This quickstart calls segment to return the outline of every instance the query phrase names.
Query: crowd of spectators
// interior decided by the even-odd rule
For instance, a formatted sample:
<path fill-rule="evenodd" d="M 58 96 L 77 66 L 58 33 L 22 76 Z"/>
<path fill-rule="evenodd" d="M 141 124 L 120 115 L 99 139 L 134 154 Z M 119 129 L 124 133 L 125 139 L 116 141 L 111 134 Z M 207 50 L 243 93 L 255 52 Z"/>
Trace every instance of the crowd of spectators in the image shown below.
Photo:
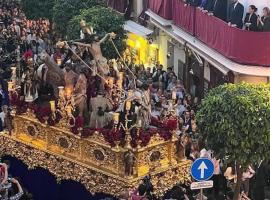
<path fill-rule="evenodd" d="M 0 132 L 5 128 L 11 129 L 9 121 L 11 116 L 10 117 L 8 90 L 7 81 L 11 76 L 11 69 L 13 66 L 17 66 L 17 70 L 19 74 L 23 74 L 23 73 L 27 67 L 27 61 L 30 57 L 36 63 L 38 53 L 39 53 L 44 49 L 52 54 L 54 51 L 52 43 L 54 39 L 52 32 L 51 34 L 50 24 L 49 20 L 45 19 L 31 20 L 27 19 L 24 13 L 21 8 L 20 4 L 16 1 L 1 1 L 0 10 L 0 96 L 1 94 L 0 103 Z"/>
<path fill-rule="evenodd" d="M 229 167 L 223 170 L 223 161 L 215 157 L 214 153 L 205 149 L 202 140 L 197 133 L 196 120 L 196 113 L 200 99 L 191 96 L 185 89 L 182 80 L 179 80 L 173 70 L 173 67 L 169 67 L 165 70 L 163 66 L 159 64 L 152 68 L 146 68 L 145 66 L 127 62 L 130 69 L 139 81 L 146 84 L 150 92 L 151 102 L 151 118 L 158 121 L 166 116 L 169 112 L 173 111 L 178 120 L 178 129 L 177 133 L 180 138 L 178 148 L 179 154 L 183 155 L 180 159 L 186 158 L 193 161 L 200 157 L 207 157 L 213 160 L 215 164 L 214 189 L 206 192 L 206 196 L 210 199 L 232 199 L 233 191 L 227 186 L 231 183 L 234 184 L 235 177 L 234 164 L 231 165 L 231 173 L 227 171 Z M 49 55 L 56 61 L 60 58 L 63 63 L 67 53 L 58 48 L 54 47 L 55 40 L 51 32 L 49 21 L 45 19 L 33 20 L 28 20 L 22 11 L 19 4 L 13 2 L 0 4 L 0 37 L 1 47 L 0 52 L 5 58 L 0 61 L 1 67 L 3 69 L 9 68 L 12 64 L 19 62 L 22 68 L 27 67 L 27 59 L 33 59 L 36 64 L 37 56 L 42 50 L 46 50 Z M 227 0 L 221 0 L 186 0 L 187 5 L 199 7 L 205 12 L 211 13 L 215 16 L 229 23 L 229 25 L 243 28 L 243 5 L 237 1 L 227 8 Z M 9 199 L 14 200 L 19 199 L 23 196 L 23 192 L 22 188 L 17 180 L 8 178 L 8 164 L 0 163 L 0 199 L 7 200 Z M 263 16 L 261 18 L 256 14 L 257 8 L 252 4 L 244 21 L 245 29 L 252 31 L 270 31 L 270 15 L 269 8 L 264 8 Z M 177 185 L 166 196 L 167 199 L 196 199 L 198 195 L 190 190 L 188 186 L 184 185 Z M 146 200 L 151 199 L 151 187 L 150 182 L 146 180 L 130 195 L 133 200 Z M 253 185 L 258 186 L 258 175 L 268 177 L 265 173 L 264 164 L 261 163 L 256 166 L 251 166 L 244 177 L 244 184 L 254 177 Z M 127 90 L 134 87 L 134 83 L 132 74 L 127 72 L 124 77 L 123 88 Z M 1 93 L 2 97 L 1 106 L 7 106 L 7 88 L 3 80 L 1 84 Z M 243 197 L 248 198 L 264 194 L 260 189 L 260 194 L 243 186 Z M 1 76 L 1 80 L 6 78 L 11 74 L 5 74 L 5 70 Z M 0 121 L 5 125 L 5 114 Z M 265 177 L 262 185 L 265 186 L 267 182 Z M 257 171 L 257 175 L 253 174 Z"/>
<path fill-rule="evenodd" d="M 237 0 L 233 0 L 232 4 L 227 0 L 184 0 L 186 3 L 186 5 L 194 6 L 200 8 L 204 12 L 214 16 L 228 23 L 229 26 L 236 27 L 240 29 L 243 29 L 251 31 L 270 31 L 270 10 L 267 6 L 263 8 L 263 12 L 258 14 L 257 11 L 258 10 L 255 5 L 250 5 L 244 18 L 244 6 Z"/>
<path fill-rule="evenodd" d="M 148 84 L 151 96 L 151 117 L 155 119 L 159 120 L 163 118 L 167 115 L 170 108 L 170 100 L 172 100 L 173 105 L 173 110 L 175 114 L 179 119 L 179 131 L 184 130 L 184 132 L 189 134 L 196 133 L 196 123 L 195 114 L 198 106 L 199 100 L 197 97 L 193 97 L 187 93 L 184 87 L 182 80 L 179 80 L 173 70 L 173 67 L 169 67 L 165 70 L 163 69 L 163 65 L 157 65 L 152 69 L 146 68 L 142 65 L 138 66 L 132 65 L 129 67 L 135 72 L 137 80 Z M 127 79 L 126 82 L 132 83 L 131 76 L 126 76 Z"/>
<path fill-rule="evenodd" d="M 30 194 L 22 187 L 17 178 L 12 178 L 11 174 L 9 174 L 8 170 L 10 166 L 10 162 L 8 160 L 4 160 L 6 161 L 0 162 L 0 199 L 3 200 L 30 200 L 32 199 L 32 195 Z"/>
<path fill-rule="evenodd" d="M 0 17 L 1 39 L 3 47 L 2 46 L 2 51 L 9 53 L 11 53 L 19 49 L 21 53 L 27 51 L 31 46 L 32 48 L 33 54 L 37 54 L 41 49 L 45 49 L 50 50 L 49 46 L 51 39 L 51 34 L 49 34 L 50 24 L 49 20 L 45 19 L 31 20 L 27 19 L 25 15 L 21 9 L 19 4 L 13 1 L 6 3 L 1 3 L 0 10 Z"/>

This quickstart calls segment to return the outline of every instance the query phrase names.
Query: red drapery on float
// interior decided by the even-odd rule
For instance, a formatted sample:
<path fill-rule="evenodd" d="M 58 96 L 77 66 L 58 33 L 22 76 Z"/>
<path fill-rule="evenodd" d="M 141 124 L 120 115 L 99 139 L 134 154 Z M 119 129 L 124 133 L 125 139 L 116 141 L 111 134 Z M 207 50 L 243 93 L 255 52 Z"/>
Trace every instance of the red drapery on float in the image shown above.
<path fill-rule="evenodd" d="M 172 11 L 171 13 L 172 7 L 172 0 L 149 0 L 148 4 L 148 8 L 157 14 L 165 19 L 170 20 L 172 19 Z"/>

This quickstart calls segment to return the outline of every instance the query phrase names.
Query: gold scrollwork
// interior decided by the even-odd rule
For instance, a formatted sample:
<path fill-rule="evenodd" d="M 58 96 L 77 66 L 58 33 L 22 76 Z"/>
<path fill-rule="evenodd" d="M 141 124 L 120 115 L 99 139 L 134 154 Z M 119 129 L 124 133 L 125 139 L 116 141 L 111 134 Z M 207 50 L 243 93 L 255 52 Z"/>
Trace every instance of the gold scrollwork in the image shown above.
<path fill-rule="evenodd" d="M 89 192 L 94 193 L 102 192 L 118 196 L 127 189 L 131 190 L 132 189 L 140 184 L 140 178 L 136 177 L 128 178 L 123 178 L 112 173 L 109 173 L 91 164 L 86 165 L 76 160 L 69 159 L 65 155 L 57 153 L 52 154 L 36 147 L 30 146 L 26 143 L 21 142 L 16 138 L 12 138 L 15 137 L 4 134 L 0 134 L 0 151 L 5 155 L 9 155 L 17 158 L 23 161 L 27 165 L 29 169 L 34 169 L 37 167 L 42 167 L 50 171 L 58 181 L 65 180 L 73 180 L 81 183 L 85 185 Z M 191 163 L 188 161 L 183 161 L 183 162 L 174 167 L 170 167 L 162 171 L 151 171 L 152 183 L 154 187 L 156 195 L 160 197 L 169 189 L 178 183 L 187 183 L 191 182 L 189 172 Z M 100 148 L 94 148 L 93 151 L 95 150 L 100 150 Z M 104 148 L 102 152 L 106 154 L 105 150 Z"/>
<path fill-rule="evenodd" d="M 135 149 L 134 176 L 130 177 L 125 174 L 125 168 L 124 155 L 127 150 L 121 147 L 113 148 L 105 140 L 102 133 L 95 132 L 93 135 L 85 139 L 73 134 L 67 129 L 61 128 L 62 125 L 56 126 L 50 126 L 42 124 L 35 119 L 25 115 L 18 115 L 14 117 L 14 124 L 17 132 L 10 137 L 4 134 L 0 136 L 0 152 L 4 151 L 4 154 L 13 155 L 26 163 L 32 169 L 38 166 L 44 167 L 56 176 L 57 180 L 68 179 L 75 180 L 84 184 L 89 191 L 93 193 L 98 192 L 104 192 L 118 196 L 124 189 L 132 189 L 139 184 L 140 180 L 145 174 L 150 173 L 153 178 L 153 184 L 156 189 L 156 193 L 160 195 L 175 184 L 181 182 L 181 183 L 190 181 L 189 171 L 190 165 L 189 161 L 181 160 L 177 161 L 176 146 L 177 140 L 173 140 L 164 141 L 157 133 L 153 136 L 149 145 Z M 31 141 L 32 137 L 27 133 L 27 126 L 33 126 L 34 128 L 30 128 L 30 133 L 36 128 L 36 137 L 34 141 Z M 35 156 L 28 156 L 33 154 Z"/>

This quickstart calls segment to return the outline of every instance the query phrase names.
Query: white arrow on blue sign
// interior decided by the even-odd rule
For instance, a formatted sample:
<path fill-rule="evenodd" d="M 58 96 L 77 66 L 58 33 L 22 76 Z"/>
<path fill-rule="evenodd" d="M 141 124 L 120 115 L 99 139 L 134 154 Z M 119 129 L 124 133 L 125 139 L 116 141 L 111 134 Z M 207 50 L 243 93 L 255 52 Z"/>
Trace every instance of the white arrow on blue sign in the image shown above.
<path fill-rule="evenodd" d="M 214 170 L 214 166 L 213 162 L 209 159 L 205 158 L 200 158 L 196 160 L 195 160 L 191 168 L 191 174 L 194 179 L 198 181 L 204 181 L 208 180 L 213 176 Z"/>

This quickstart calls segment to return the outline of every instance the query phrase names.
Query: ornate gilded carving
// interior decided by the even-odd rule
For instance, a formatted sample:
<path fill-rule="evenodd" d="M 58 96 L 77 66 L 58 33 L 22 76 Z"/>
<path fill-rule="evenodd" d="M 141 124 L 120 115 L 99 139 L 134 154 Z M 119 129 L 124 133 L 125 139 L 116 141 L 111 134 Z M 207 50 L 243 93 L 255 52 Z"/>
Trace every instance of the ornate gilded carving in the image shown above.
<path fill-rule="evenodd" d="M 105 156 L 102 150 L 96 149 L 93 151 L 94 156 L 97 161 L 104 161 L 105 160 Z"/>
<path fill-rule="evenodd" d="M 31 137 L 35 137 L 37 133 L 37 130 L 35 125 L 29 125 L 26 127 L 26 131 Z"/>
<path fill-rule="evenodd" d="M 161 153 L 159 151 L 155 151 L 151 153 L 149 157 L 150 162 L 155 162 L 159 161 L 161 157 Z"/>
<path fill-rule="evenodd" d="M 15 130 L 11 137 L 7 135 L 0 135 L 0 152 L 6 154 L 17 157 L 27 164 L 31 170 L 32 169 L 39 166 L 49 170 L 53 174 L 55 175 L 58 181 L 65 179 L 70 179 L 80 182 L 85 185 L 88 190 L 93 193 L 98 192 L 105 192 L 116 196 L 126 189 L 133 189 L 138 186 L 140 181 L 146 174 L 151 173 L 153 184 L 156 189 L 156 194 L 161 195 L 175 184 L 181 182 L 181 183 L 190 181 L 189 171 L 190 165 L 189 161 L 176 162 L 176 139 L 165 141 L 156 134 L 147 146 L 131 150 L 134 158 L 132 165 L 128 166 L 126 162 L 128 149 L 120 147 L 112 148 L 104 139 L 103 134 L 96 132 L 88 139 L 83 139 L 78 136 L 71 133 L 59 125 L 55 127 L 42 124 L 31 117 L 31 115 L 14 116 L 14 122 Z"/>
<path fill-rule="evenodd" d="M 59 137 L 58 142 L 58 143 L 61 148 L 67 149 L 71 147 L 72 143 L 70 143 L 67 137 Z"/>

